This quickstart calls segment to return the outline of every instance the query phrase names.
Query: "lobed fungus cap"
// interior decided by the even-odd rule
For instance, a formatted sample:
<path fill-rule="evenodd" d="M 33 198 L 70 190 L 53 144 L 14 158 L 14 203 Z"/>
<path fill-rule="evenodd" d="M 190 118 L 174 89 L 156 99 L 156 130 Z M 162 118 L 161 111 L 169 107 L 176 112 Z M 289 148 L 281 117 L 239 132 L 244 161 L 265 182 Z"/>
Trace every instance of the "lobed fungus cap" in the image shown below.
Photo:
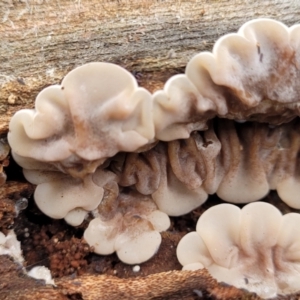
<path fill-rule="evenodd" d="M 181 138 L 188 138 L 191 132 L 197 130 L 202 130 L 206 129 L 206 121 L 214 117 L 216 108 L 215 104 L 209 99 L 202 96 L 188 78 L 184 75 L 175 75 L 167 81 L 162 91 L 157 91 L 153 96 L 153 114 L 155 129 L 155 135 L 158 140 L 169 141 Z"/>
<path fill-rule="evenodd" d="M 173 157 L 180 156 L 176 150 L 170 156 L 168 160 L 168 154 L 170 154 L 170 143 L 169 145 L 169 149 L 166 149 L 165 144 L 160 144 L 155 149 L 157 158 L 159 162 L 160 168 L 159 176 L 160 180 L 157 190 L 154 191 L 151 196 L 159 209 L 161 211 L 170 216 L 179 216 L 188 213 L 205 202 L 207 200 L 208 196 L 202 186 L 196 186 L 190 189 L 185 182 L 180 181 L 174 173 L 171 161 L 177 159 Z M 185 166 L 191 173 L 190 165 L 185 154 Z"/>
<path fill-rule="evenodd" d="M 61 84 L 45 88 L 36 98 L 35 109 L 28 109 L 17 112 L 10 121 L 8 139 L 14 153 L 21 157 L 32 158 L 44 162 L 62 163 L 65 172 L 68 167 L 80 164 L 84 170 L 86 161 L 95 161 L 93 168 L 89 168 L 85 173 L 92 173 L 98 165 L 102 164 L 105 160 L 120 151 L 135 151 L 147 144 L 154 136 L 154 130 L 152 118 L 152 105 L 151 94 L 143 88 L 139 88 L 135 79 L 128 71 L 116 65 L 108 63 L 89 63 L 73 70 L 65 76 Z M 83 177 L 82 172 L 77 177 Z"/>
<path fill-rule="evenodd" d="M 116 176 L 111 172 L 98 169 L 94 174 L 85 176 L 83 179 L 74 178 L 67 174 L 55 171 L 48 171 L 24 169 L 25 178 L 30 182 L 37 185 L 34 194 L 35 201 L 40 210 L 51 218 L 58 219 L 64 218 L 67 223 L 73 226 L 77 226 L 81 224 L 88 213 L 89 212 L 97 208 L 103 199 L 104 191 L 104 187 L 108 182 L 116 180 Z"/>
<path fill-rule="evenodd" d="M 177 257 L 185 270 L 192 269 L 206 268 L 218 281 L 222 281 L 240 288 L 244 288 L 256 293 L 265 298 L 273 297 L 277 294 L 286 294 L 295 292 L 300 289 L 300 234 L 300 214 L 290 213 L 283 216 L 278 209 L 270 204 L 261 202 L 247 204 L 242 210 L 231 204 L 220 204 L 209 209 L 202 214 L 198 221 L 196 231 L 188 234 L 179 242 L 177 250 Z"/>
<path fill-rule="evenodd" d="M 117 199 L 110 199 L 108 202 L 112 201 L 112 203 L 100 205 L 95 219 L 92 220 L 84 233 L 84 237 L 88 244 L 93 248 L 95 253 L 105 255 L 116 252 L 120 260 L 128 264 L 138 264 L 148 260 L 157 252 L 161 242 L 161 236 L 159 232 L 167 230 L 170 225 L 169 217 L 164 213 L 158 210 L 156 206 L 150 197 L 140 195 L 138 199 L 136 193 L 133 192 L 129 194 L 120 194 Z M 100 207 L 102 205 L 109 206 L 108 210 Z"/>
<path fill-rule="evenodd" d="M 38 94 L 35 104 L 35 109 L 21 110 L 14 115 L 10 122 L 8 138 L 14 159 L 24 168 L 24 174 L 28 181 L 38 185 L 35 191 L 34 196 L 37 205 L 44 213 L 53 218 L 63 218 L 70 224 L 75 226 L 81 223 L 89 211 L 96 209 L 102 200 L 104 192 L 103 187 L 109 180 L 115 180 L 115 175 L 108 171 L 102 171 L 99 166 L 103 164 L 106 159 L 113 156 L 120 151 L 135 151 L 152 142 L 154 135 L 151 94 L 143 88 L 139 88 L 135 79 L 129 72 L 118 66 L 108 63 L 90 63 L 75 69 L 66 75 L 61 84 L 48 87 Z"/>
<path fill-rule="evenodd" d="M 212 52 L 203 52 L 193 57 L 188 63 L 184 74 L 171 77 L 167 82 L 163 90 L 154 94 L 154 114 L 155 134 L 158 139 L 169 141 L 188 137 L 191 131 L 205 129 L 207 121 L 216 116 L 238 120 L 255 120 L 261 122 L 266 122 L 277 125 L 289 121 L 299 115 L 300 83 L 300 50 L 299 43 L 300 25 L 296 25 L 290 28 L 279 22 L 269 19 L 256 19 L 244 24 L 237 33 L 225 35 L 216 42 Z"/>

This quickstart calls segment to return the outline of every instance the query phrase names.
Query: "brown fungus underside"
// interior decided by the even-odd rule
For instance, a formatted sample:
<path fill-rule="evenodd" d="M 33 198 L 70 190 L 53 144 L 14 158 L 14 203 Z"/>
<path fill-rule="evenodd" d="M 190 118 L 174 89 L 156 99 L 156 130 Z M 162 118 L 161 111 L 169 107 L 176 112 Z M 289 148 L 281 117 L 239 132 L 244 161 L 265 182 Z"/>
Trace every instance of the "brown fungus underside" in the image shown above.
<path fill-rule="evenodd" d="M 186 194 L 195 192 L 202 188 L 203 202 L 206 200 L 207 194 L 211 195 L 215 193 L 223 200 L 236 203 L 246 203 L 261 199 L 267 195 L 270 190 L 277 190 L 282 199 L 291 207 L 299 208 L 300 203 L 297 199 L 297 193 L 292 194 L 299 189 L 298 183 L 300 172 L 298 168 L 299 162 L 300 139 L 299 130 L 299 119 L 297 118 L 292 121 L 275 127 L 264 123 L 246 122 L 242 124 L 230 120 L 220 119 L 211 120 L 206 131 L 192 133 L 190 138 L 167 142 L 160 142 L 152 149 L 142 153 L 119 154 L 116 159 L 112 158 L 109 168 L 117 174 L 118 180 L 120 186 L 133 188 L 143 195 L 152 195 L 154 199 L 156 192 L 166 193 L 165 199 L 161 196 L 158 203 L 168 201 L 172 204 L 173 199 L 167 199 L 169 190 L 178 188 L 178 182 Z M 190 206 L 190 211 L 201 204 L 195 202 L 195 207 Z M 172 181 L 173 176 L 177 179 Z"/>

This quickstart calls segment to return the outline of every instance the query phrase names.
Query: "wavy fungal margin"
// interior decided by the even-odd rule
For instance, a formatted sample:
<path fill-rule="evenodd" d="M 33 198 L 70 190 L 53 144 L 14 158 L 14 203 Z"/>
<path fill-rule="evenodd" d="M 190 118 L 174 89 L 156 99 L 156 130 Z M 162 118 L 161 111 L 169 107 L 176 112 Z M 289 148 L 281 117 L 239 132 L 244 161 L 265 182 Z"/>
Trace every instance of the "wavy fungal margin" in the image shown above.
<path fill-rule="evenodd" d="M 279 210 L 270 204 L 262 202 L 249 203 L 241 209 L 231 204 L 219 204 L 205 211 L 199 218 L 195 232 L 190 232 L 182 238 L 177 247 L 177 256 L 184 270 L 193 270 L 205 268 L 220 282 L 225 282 L 240 288 L 244 288 L 253 292 L 264 298 L 271 298 L 279 294 L 288 294 L 298 292 L 300 287 L 299 227 L 300 223 L 300 215 L 296 213 L 289 213 L 283 216 Z"/>
<path fill-rule="evenodd" d="M 154 94 L 154 118 L 157 138 L 166 141 L 189 137 L 191 131 L 206 129 L 206 121 L 216 116 L 221 118 L 232 119 L 240 121 L 253 121 L 264 122 L 276 125 L 287 122 L 299 115 L 300 85 L 300 26 L 296 25 L 289 28 L 279 22 L 268 19 L 256 19 L 243 25 L 237 33 L 226 35 L 219 39 L 214 46 L 212 53 L 208 52 L 199 53 L 191 59 L 187 65 L 185 74 L 173 76 L 166 83 L 163 91 L 159 91 Z"/>
<path fill-rule="evenodd" d="M 192 58 L 186 68 L 185 74 L 176 75 L 169 79 L 162 90 L 152 94 L 139 86 L 132 74 L 117 65 L 100 62 L 83 65 L 68 73 L 61 84 L 48 87 L 37 95 L 34 109 L 21 110 L 14 115 L 10 122 L 8 138 L 14 160 L 22 166 L 27 180 L 37 185 L 34 197 L 37 204 L 43 212 L 53 218 L 64 218 L 70 225 L 78 226 L 91 213 L 95 219 L 85 235 L 90 237 L 102 226 L 101 233 L 110 243 L 110 250 L 99 250 L 99 254 L 116 251 L 123 261 L 132 264 L 147 260 L 155 254 L 160 243 L 159 232 L 167 229 L 169 222 L 168 216 L 177 216 L 185 214 L 204 203 L 210 194 L 217 193 L 219 197 L 228 202 L 242 203 L 260 200 L 272 189 L 277 190 L 281 198 L 291 207 L 300 208 L 300 201 L 295 197 L 300 191 L 299 161 L 300 137 L 298 133 L 300 93 L 300 26 L 287 27 L 281 23 L 270 19 L 260 19 L 247 22 L 237 33 L 224 36 L 217 41 L 212 52 L 201 53 Z M 137 244 L 141 245 L 139 252 L 143 252 L 142 243 L 149 237 L 156 241 L 154 247 L 148 247 L 145 255 L 136 255 L 130 258 L 122 254 L 123 249 L 130 249 Z M 130 193 L 130 203 L 146 199 L 147 205 L 136 205 L 136 215 L 128 218 L 129 209 L 124 200 Z M 117 234 L 112 238 L 107 238 L 110 232 L 118 222 Z"/>

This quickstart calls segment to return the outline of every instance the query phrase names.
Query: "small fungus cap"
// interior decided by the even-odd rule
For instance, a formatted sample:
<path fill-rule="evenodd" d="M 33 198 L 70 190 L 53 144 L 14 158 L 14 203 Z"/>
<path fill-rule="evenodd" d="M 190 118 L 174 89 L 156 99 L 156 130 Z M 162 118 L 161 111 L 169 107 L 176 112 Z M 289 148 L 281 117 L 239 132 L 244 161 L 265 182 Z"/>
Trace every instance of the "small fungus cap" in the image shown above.
<path fill-rule="evenodd" d="M 196 232 L 192 232 L 183 237 L 178 245 L 177 252 L 178 259 L 185 269 L 206 268 L 218 281 L 222 281 L 240 288 L 244 288 L 256 293 L 265 298 L 273 297 L 277 294 L 286 294 L 295 292 L 300 289 L 300 239 L 300 214 L 290 213 L 283 216 L 278 209 L 270 204 L 261 202 L 247 204 L 242 210 L 231 204 L 221 204 L 213 207 L 204 212 L 198 220 Z"/>
<path fill-rule="evenodd" d="M 67 223 L 73 226 L 77 226 L 81 224 L 89 211 L 96 209 L 101 202 L 103 198 L 104 191 L 103 186 L 108 182 L 116 180 L 116 176 L 111 172 L 99 169 L 93 174 L 88 175 L 81 179 L 71 177 L 70 175 L 55 171 L 49 171 L 24 169 L 24 177 L 30 182 L 37 185 L 34 194 L 35 201 L 40 210 L 48 216 L 55 219 L 60 219 L 64 218 Z"/>
<path fill-rule="evenodd" d="M 159 162 L 160 168 L 160 172 L 159 176 L 160 180 L 157 190 L 152 193 L 152 198 L 156 204 L 159 210 L 165 213 L 170 216 L 179 216 L 188 213 L 205 202 L 207 200 L 208 196 L 203 187 L 199 186 L 193 189 L 189 189 L 187 185 L 179 180 L 174 173 L 170 162 L 172 158 L 168 158 L 167 150 L 162 143 L 156 147 L 156 154 Z M 172 156 L 181 156 L 177 153 Z M 186 163 L 186 167 L 189 168 L 189 167 Z"/>
<path fill-rule="evenodd" d="M 88 244 L 93 248 L 95 253 L 105 255 L 116 252 L 120 260 L 128 264 L 138 264 L 149 260 L 157 251 L 161 242 L 161 236 L 159 232 L 167 230 L 170 225 L 169 217 L 164 213 L 158 210 L 153 201 L 148 196 L 142 196 L 138 199 L 129 195 L 120 194 L 113 202 L 116 210 L 113 212 L 104 212 L 100 207 L 98 216 L 90 222 L 84 233 L 84 237 Z"/>

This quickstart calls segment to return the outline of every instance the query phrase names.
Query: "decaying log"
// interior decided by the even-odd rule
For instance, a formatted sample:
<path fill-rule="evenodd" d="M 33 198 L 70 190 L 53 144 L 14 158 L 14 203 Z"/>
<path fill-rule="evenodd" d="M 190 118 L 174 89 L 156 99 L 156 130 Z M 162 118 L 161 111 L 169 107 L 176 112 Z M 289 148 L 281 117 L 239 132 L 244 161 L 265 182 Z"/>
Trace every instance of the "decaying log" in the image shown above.
<path fill-rule="evenodd" d="M 262 0 L 130 0 L 0 0 L 0 136 L 7 133 L 9 120 L 12 114 L 21 108 L 31 108 L 39 91 L 46 86 L 60 82 L 66 73 L 75 67 L 91 61 L 106 61 L 121 65 L 134 74 L 140 84 L 152 91 L 159 89 L 170 76 L 184 71 L 185 65 L 192 56 L 200 51 L 211 50 L 216 39 L 229 32 L 236 32 L 243 23 L 254 18 L 263 17 L 274 18 L 290 26 L 300 21 L 300 5 L 299 1 L 281 0 L 272 1 Z M 187 272 L 175 271 L 151 275 L 138 279 L 121 279 L 109 276 L 86 275 L 76 278 L 65 278 L 58 280 L 56 289 L 40 285 L 30 285 L 28 279 L 21 270 L 14 265 L 4 268 L 5 257 L 0 257 L 0 299 L 163 299 L 193 299 L 203 293 L 214 299 L 259 299 L 254 295 L 217 284 L 205 271 Z M 32 191 L 32 186 L 21 183 L 10 183 L 0 189 L 2 197 L 16 198 L 24 192 Z"/>
<path fill-rule="evenodd" d="M 6 198 L 10 198 L 16 200 L 19 198 L 24 197 L 30 197 L 34 190 L 34 188 L 32 184 L 23 182 L 9 181 L 4 185 L 0 187 L 0 191 L 1 199 Z"/>
<path fill-rule="evenodd" d="M 47 299 L 64 300 L 71 299 L 94 300 L 117 300 L 121 299 L 154 300 L 182 299 L 186 300 L 201 299 L 230 300 L 258 300 L 262 299 L 255 294 L 220 283 L 213 279 L 206 270 L 190 271 L 178 271 L 164 272 L 143 277 L 139 277 L 128 279 L 124 279 L 106 275 L 91 275 L 87 274 L 79 277 L 70 276 L 55 280 L 56 286 L 46 285 L 40 280 L 35 280 L 25 275 L 21 267 L 6 256 L 0 256 L 0 300 L 40 300 Z M 300 293 L 288 296 L 277 296 L 277 300 L 299 299 Z"/>
<path fill-rule="evenodd" d="M 216 280 L 212 278 L 206 270 L 190 271 L 174 271 L 155 274 L 144 277 L 140 277 L 129 279 L 123 279 L 112 276 L 102 275 L 85 275 L 78 277 L 66 277 L 55 281 L 57 287 L 45 286 L 43 282 L 35 280 L 26 276 L 21 269 L 6 256 L 0 256 L 0 300 L 23 300 L 28 299 L 32 300 L 53 299 L 113 300 L 126 299 L 146 300 L 155 299 L 193 299 L 204 296 L 210 296 L 210 299 L 241 299 L 258 300 L 260 298 L 253 294 L 226 285 L 218 284 Z"/>
<path fill-rule="evenodd" d="M 110 0 L 103 0 L 2 0 L 0 6 L 0 134 L 7 132 L 9 119 L 16 110 L 32 107 L 37 94 L 43 87 L 60 82 L 64 75 L 74 67 L 92 61 L 105 61 L 119 64 L 135 74 L 140 84 L 152 91 L 162 87 L 164 82 L 172 75 L 183 71 L 188 60 L 197 52 L 211 49 L 216 39 L 226 33 L 234 32 L 245 22 L 251 19 L 261 17 L 271 17 L 290 25 L 300 21 L 300 5 L 298 1 L 282 0 L 278 1 L 256 0 L 236 0 L 232 1 L 222 0 Z"/>
<path fill-rule="evenodd" d="M 101 299 L 106 300 L 129 299 L 143 300 L 144 299 L 193 299 L 192 297 L 210 294 L 213 299 L 237 299 L 243 297 L 254 300 L 260 298 L 253 294 L 241 291 L 233 287 L 219 285 L 216 280 L 211 277 L 205 269 L 196 271 L 174 271 L 155 274 L 143 278 L 127 279 L 121 279 L 110 276 L 90 276 L 86 275 L 72 281 L 64 279 L 58 281 L 58 287 L 64 290 L 67 295 L 78 293 L 86 300 L 98 300 L 101 294 Z"/>

